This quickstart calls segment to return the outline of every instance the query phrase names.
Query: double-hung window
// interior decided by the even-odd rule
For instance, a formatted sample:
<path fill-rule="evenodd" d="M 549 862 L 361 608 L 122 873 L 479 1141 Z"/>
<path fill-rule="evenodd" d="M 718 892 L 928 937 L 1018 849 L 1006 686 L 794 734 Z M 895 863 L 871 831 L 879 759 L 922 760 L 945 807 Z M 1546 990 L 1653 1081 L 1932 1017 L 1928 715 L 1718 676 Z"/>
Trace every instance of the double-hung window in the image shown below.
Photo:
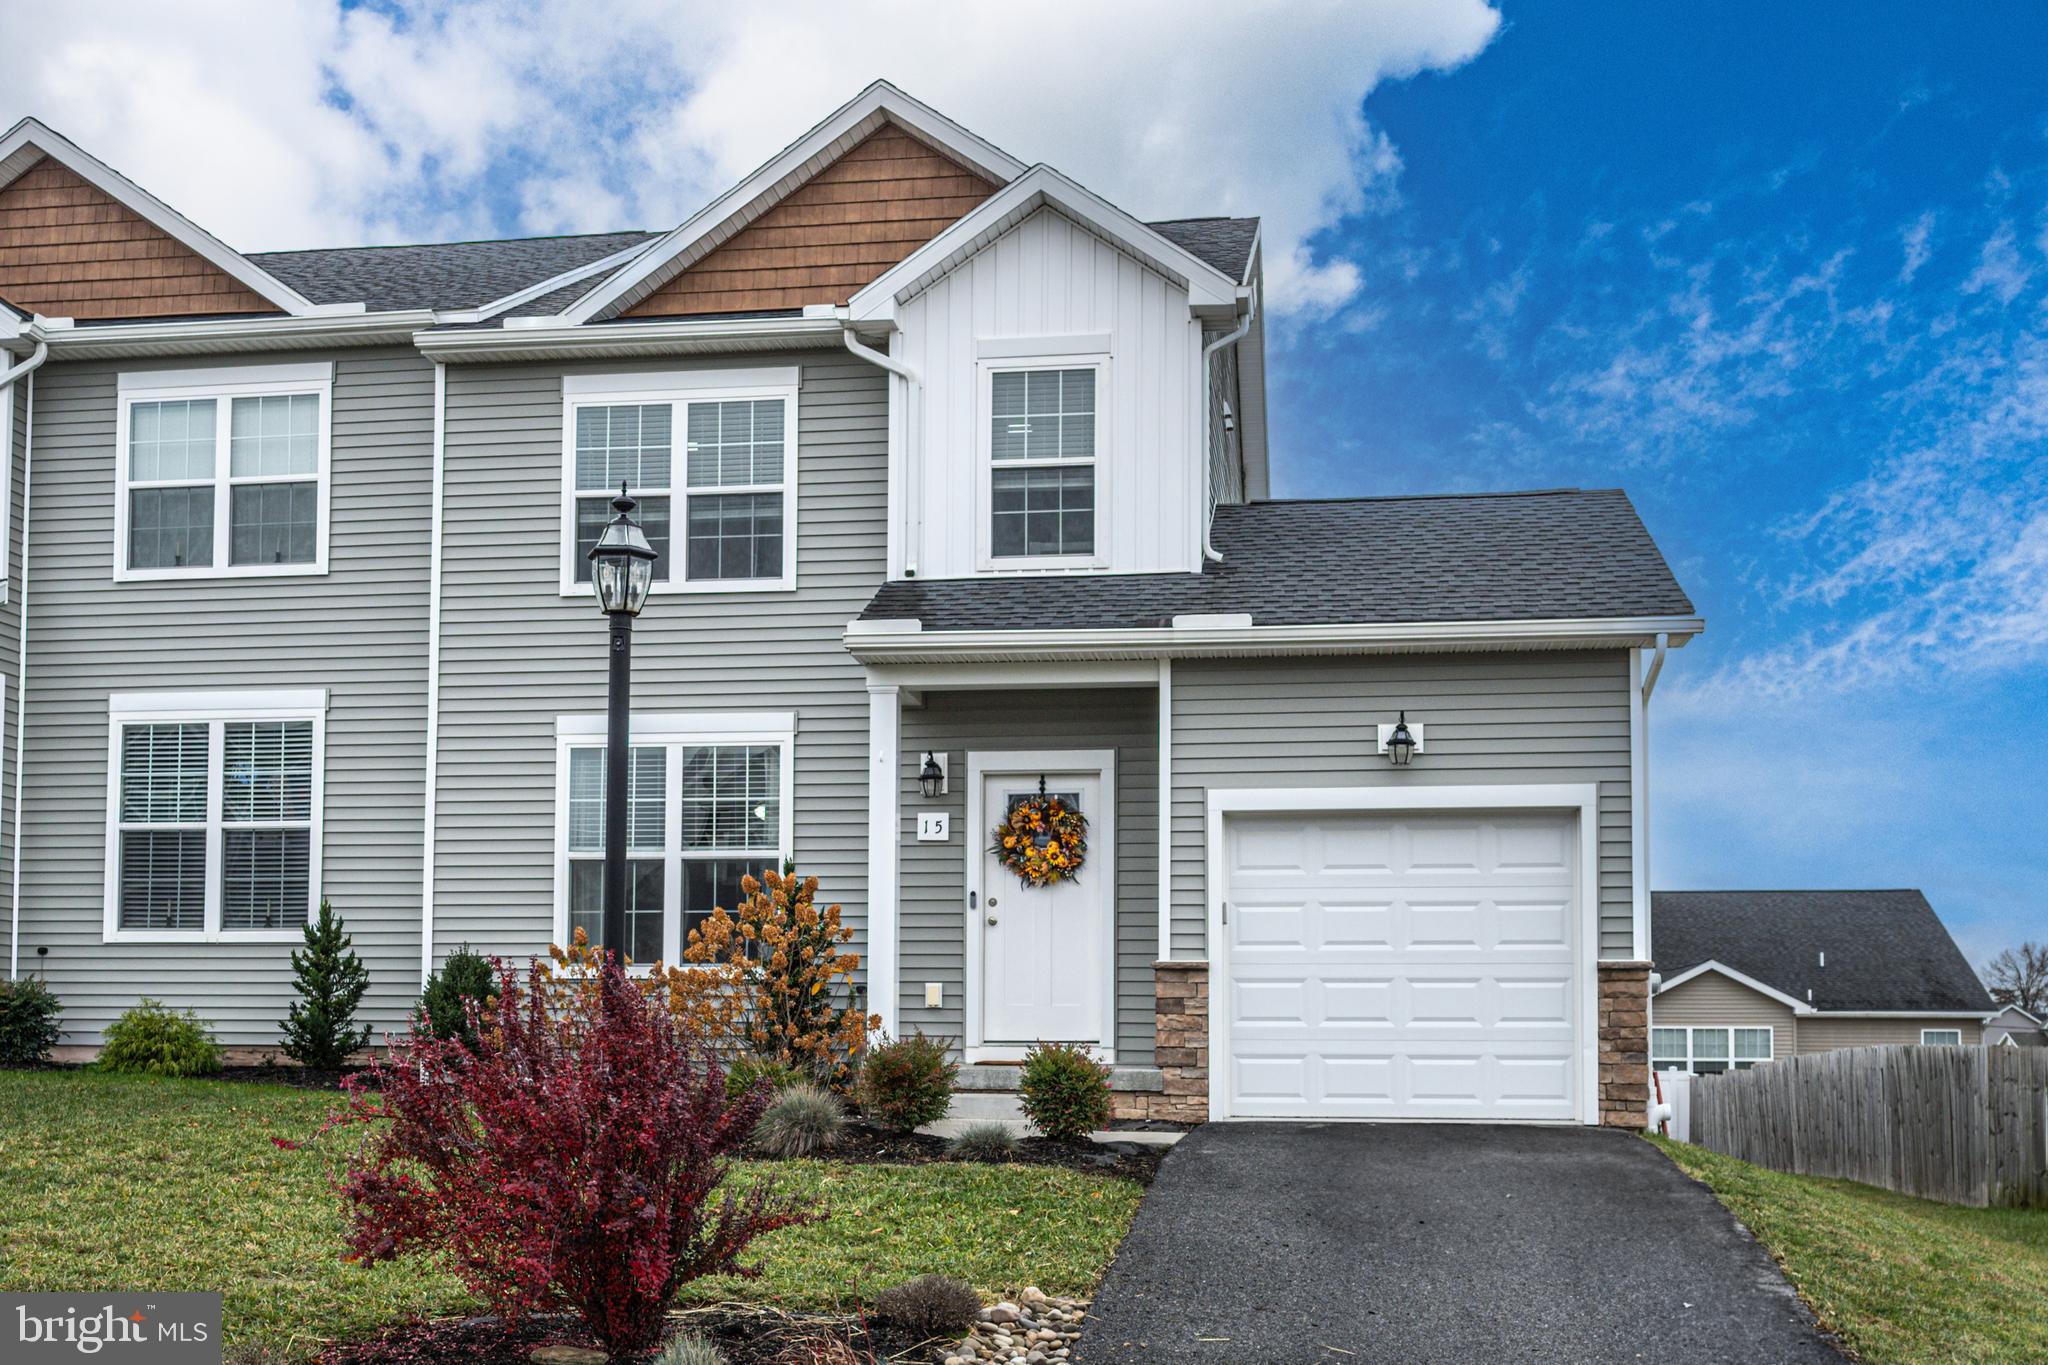
<path fill-rule="evenodd" d="M 1746 1070 L 1773 1058 L 1773 1029 L 1769 1027 L 1730 1028 L 1722 1027 L 1657 1027 L 1652 1029 L 1651 1058 L 1653 1070 L 1679 1069 L 1697 1074 L 1716 1074 L 1732 1070 Z"/>
<path fill-rule="evenodd" d="M 592 572 L 587 555 L 613 514 L 611 503 L 623 487 L 639 504 L 635 514 L 659 556 L 654 565 L 655 592 L 792 588 L 795 580 L 796 446 L 796 370 L 769 369 L 571 377 L 565 381 L 566 416 L 563 592 L 587 592 Z"/>
<path fill-rule="evenodd" d="M 1097 535 L 1099 422 L 1104 362 L 1067 359 L 1052 362 L 1003 361 L 982 363 L 987 523 L 984 558 L 989 567 L 1030 564 L 1091 566 L 1100 562 Z"/>
<path fill-rule="evenodd" d="M 1921 1029 L 1920 1041 L 1923 1046 L 1961 1046 L 1962 1036 L 1960 1029 Z"/>
<path fill-rule="evenodd" d="M 120 580 L 231 575 L 318 574 L 327 569 L 332 365 L 317 363 L 122 373 L 118 385 L 115 575 Z"/>
<path fill-rule="evenodd" d="M 781 866 L 791 850 L 793 717 L 787 713 L 634 716 L 628 771 L 628 852 L 627 955 L 636 963 L 679 962 L 690 933 L 718 907 L 736 909 L 743 877 Z M 558 721 L 559 834 L 556 936 L 565 945 L 580 927 L 593 945 L 602 940 L 605 790 L 603 717 L 568 716 Z"/>
<path fill-rule="evenodd" d="M 105 922 L 107 938 L 152 940 L 295 939 L 317 906 L 320 888 L 325 693 L 324 692 L 117 694 L 110 699 L 109 793 Z"/>

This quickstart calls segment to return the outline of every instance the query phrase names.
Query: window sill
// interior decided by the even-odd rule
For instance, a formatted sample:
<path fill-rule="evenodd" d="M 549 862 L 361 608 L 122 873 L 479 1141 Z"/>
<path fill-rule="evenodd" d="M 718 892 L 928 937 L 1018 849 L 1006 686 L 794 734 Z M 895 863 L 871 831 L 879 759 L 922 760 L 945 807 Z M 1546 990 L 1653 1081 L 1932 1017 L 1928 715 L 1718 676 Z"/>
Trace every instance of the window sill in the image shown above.
<path fill-rule="evenodd" d="M 303 929 L 294 928 L 288 930 L 191 932 L 143 930 L 103 930 L 103 943 L 170 946 L 177 945 L 249 944 L 258 945 L 297 945 L 303 943 Z"/>
<path fill-rule="evenodd" d="M 300 564 L 217 568 L 135 569 L 117 568 L 112 575 L 115 583 L 215 581 L 241 579 L 302 578 L 325 577 L 329 571 L 325 563 L 304 565 Z"/>
<path fill-rule="evenodd" d="M 796 586 L 793 578 L 702 580 L 681 582 L 658 582 L 650 586 L 650 597 L 705 595 L 728 595 L 795 592 Z M 588 582 L 571 582 L 562 586 L 560 594 L 563 598 L 591 599 L 594 591 Z"/>

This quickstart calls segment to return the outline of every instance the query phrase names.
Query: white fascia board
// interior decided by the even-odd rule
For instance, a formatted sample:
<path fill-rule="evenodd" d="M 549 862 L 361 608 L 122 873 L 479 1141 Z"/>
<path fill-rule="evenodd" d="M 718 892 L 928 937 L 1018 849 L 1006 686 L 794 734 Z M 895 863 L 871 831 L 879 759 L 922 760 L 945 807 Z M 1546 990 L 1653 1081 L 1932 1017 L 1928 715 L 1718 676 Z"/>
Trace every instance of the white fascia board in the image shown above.
<path fill-rule="evenodd" d="M 549 318 L 547 326 L 416 331 L 410 339 L 424 355 L 450 363 L 561 358 L 610 358 L 702 352 L 776 351 L 794 348 L 841 347 L 843 330 L 836 318 L 698 319 L 570 325 Z"/>
<path fill-rule="evenodd" d="M 1922 1019 L 1983 1020 L 1985 1016 L 1981 1011 L 1910 1009 L 1888 1010 L 1831 1010 L 1809 1009 L 1808 1013 L 1820 1019 Z"/>
<path fill-rule="evenodd" d="M 10 182 L 47 155 L 171 236 L 256 293 L 295 316 L 311 316 L 320 307 L 103 162 L 33 118 L 24 118 L 0 138 L 0 186 Z"/>
<path fill-rule="evenodd" d="M 897 303 L 922 286 L 929 276 L 940 275 L 1040 208 L 1052 207 L 1188 289 L 1190 307 L 1236 308 L 1239 283 L 1135 218 L 1045 164 L 1034 166 L 856 293 L 849 302 L 849 316 L 854 323 L 889 320 Z"/>
<path fill-rule="evenodd" d="M 434 316 L 430 310 L 407 310 L 398 312 L 366 314 L 332 314 L 253 319 L 244 318 L 35 328 L 35 336 L 49 342 L 53 356 L 76 359 L 222 354 L 332 346 L 408 343 L 418 330 L 433 323 Z"/>
<path fill-rule="evenodd" d="M 741 737 L 766 737 L 782 740 L 792 739 L 797 731 L 797 713 L 788 711 L 710 712 L 636 713 L 631 716 L 630 737 L 646 742 Z M 608 717 L 602 713 L 571 713 L 557 716 L 556 731 L 558 739 L 602 738 L 607 732 Z"/>
<path fill-rule="evenodd" d="M 726 239 L 822 169 L 814 160 L 838 153 L 885 122 L 896 123 L 997 183 L 1008 182 L 1024 172 L 1026 165 L 888 83 L 879 79 L 794 141 L 733 188 L 653 244 L 639 260 L 562 312 L 564 322 L 584 323 L 613 305 L 634 303 L 679 271 L 677 264 Z"/>
<path fill-rule="evenodd" d="M 1788 1006 L 1798 1015 L 1812 1015 L 1818 1013 L 1812 1005 L 1774 988 L 1714 960 L 1707 960 L 1684 972 L 1660 982 L 1654 994 L 1661 995 L 1708 972 L 1715 973 Z"/>
<path fill-rule="evenodd" d="M 1224 657 L 1268 654 L 1407 652 L 1629 647 L 1667 633 L 1675 647 L 1704 629 L 1698 617 L 1658 617 L 1469 622 L 1204 628 L 1180 626 L 1126 630 L 1022 630 L 930 631 L 909 623 L 864 622 L 862 631 L 846 631 L 842 642 L 857 658 L 874 663 L 959 659 Z"/>
<path fill-rule="evenodd" d="M 2043 1020 L 2024 1008 L 2015 1004 L 1997 1006 L 1991 1014 L 1983 1016 L 1988 1023 L 2007 1013 L 2016 1013 L 2039 1028 L 2043 1025 Z"/>
<path fill-rule="evenodd" d="M 608 273 L 648 250 L 658 239 L 651 239 L 553 276 L 475 308 L 443 311 L 437 314 L 437 320 L 444 323 L 480 323 L 574 283 Z"/>

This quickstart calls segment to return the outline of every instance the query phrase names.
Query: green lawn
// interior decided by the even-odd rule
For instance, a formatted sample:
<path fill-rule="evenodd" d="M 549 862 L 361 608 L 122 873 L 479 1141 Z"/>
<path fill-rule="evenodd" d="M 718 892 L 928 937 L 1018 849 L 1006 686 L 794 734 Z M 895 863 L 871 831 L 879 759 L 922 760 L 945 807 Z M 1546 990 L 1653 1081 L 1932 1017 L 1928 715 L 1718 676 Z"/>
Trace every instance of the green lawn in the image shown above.
<path fill-rule="evenodd" d="M 1772 1172 L 1701 1148 L 1652 1138 L 1684 1171 L 1706 1184 L 1773 1254 L 1820 1319 L 1870 1365 L 1912 1362 L 2048 1361 L 2048 1212 L 1965 1208 L 1926 1201 L 1861 1184 Z"/>
<path fill-rule="evenodd" d="M 0 1290 L 120 1289 L 222 1290 L 228 1341 L 304 1356 L 323 1341 L 357 1335 L 406 1316 L 459 1313 L 473 1307 L 452 1277 L 417 1264 L 363 1268 L 341 1262 L 339 1211 L 326 1179 L 350 1137 L 340 1132 L 303 1151 L 280 1151 L 270 1138 L 305 1139 L 334 1097 L 268 1086 L 61 1073 L 0 1072 Z M 1042 1167 L 957 1165 L 875 1167 L 803 1162 L 748 1165 L 739 1178 L 775 1177 L 786 1189 L 823 1198 L 832 1216 L 823 1224 L 783 1231 L 761 1242 L 766 1274 L 758 1281 L 711 1280 L 692 1287 L 691 1298 L 765 1298 L 793 1307 L 827 1308 L 925 1271 L 951 1272 L 992 1293 L 1035 1284 L 1052 1294 L 1088 1291 L 1126 1232 L 1142 1191 L 1132 1182 Z"/>

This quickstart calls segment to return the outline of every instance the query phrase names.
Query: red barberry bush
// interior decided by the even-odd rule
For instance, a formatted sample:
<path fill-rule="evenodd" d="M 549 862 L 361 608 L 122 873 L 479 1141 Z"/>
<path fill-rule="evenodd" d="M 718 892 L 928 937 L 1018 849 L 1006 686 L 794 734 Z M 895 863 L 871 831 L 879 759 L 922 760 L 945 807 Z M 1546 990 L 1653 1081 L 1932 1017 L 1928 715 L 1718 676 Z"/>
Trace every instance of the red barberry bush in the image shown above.
<path fill-rule="evenodd" d="M 708 1274 L 758 1275 L 739 1259 L 756 1237 L 821 1216 L 810 1206 L 775 1196 L 765 1181 L 738 1192 L 719 1188 L 772 1093 L 762 1085 L 729 1100 L 716 1056 L 674 1020 L 662 1001 L 610 966 L 582 989 L 567 989 L 546 963 L 536 963 L 525 977 L 499 963 L 499 991 L 472 1043 L 415 1029 L 347 1088 L 346 1108 L 328 1123 L 371 1125 L 339 1185 L 348 1210 L 347 1243 L 355 1258 L 369 1262 L 439 1255 L 506 1320 L 566 1306 L 580 1314 L 594 1338 L 615 1357 L 648 1350 L 661 1340 L 666 1309 L 680 1285 Z"/>

